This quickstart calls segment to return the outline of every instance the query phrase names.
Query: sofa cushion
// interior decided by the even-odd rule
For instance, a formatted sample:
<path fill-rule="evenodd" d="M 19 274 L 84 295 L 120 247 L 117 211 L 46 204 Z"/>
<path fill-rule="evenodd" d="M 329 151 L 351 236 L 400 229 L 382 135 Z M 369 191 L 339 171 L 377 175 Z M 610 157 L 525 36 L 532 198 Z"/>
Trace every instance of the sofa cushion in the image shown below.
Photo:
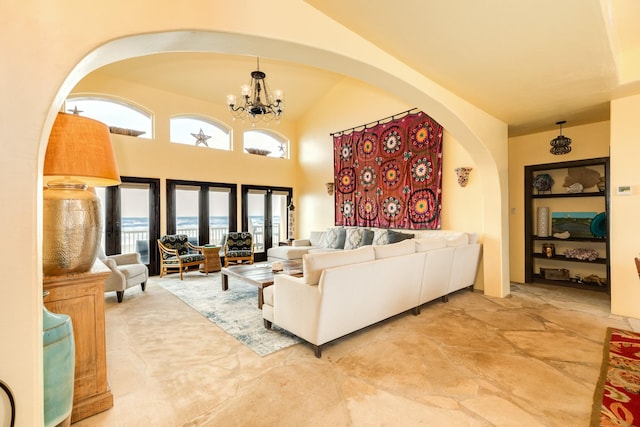
<path fill-rule="evenodd" d="M 346 234 L 344 248 L 346 250 L 354 249 L 363 246 L 367 245 L 371 245 L 373 238 L 373 231 L 365 228 L 346 228 Z"/>
<path fill-rule="evenodd" d="M 309 239 L 311 246 L 323 246 L 323 241 L 325 233 L 324 231 L 312 231 L 310 234 Z"/>
<path fill-rule="evenodd" d="M 387 229 L 374 229 L 374 234 L 372 242 L 373 245 L 385 245 L 388 243 L 388 239 L 387 234 L 389 230 Z"/>
<path fill-rule="evenodd" d="M 460 233 L 459 235 L 451 236 L 447 238 L 446 237 L 447 246 L 452 247 L 454 247 L 465 246 L 469 244 L 469 238 L 468 234 L 464 233 Z"/>
<path fill-rule="evenodd" d="M 312 285 L 317 284 L 324 269 L 345 265 L 375 260 L 375 254 L 372 246 L 365 246 L 360 248 L 351 250 L 319 253 L 308 253 L 303 256 L 303 271 L 304 273 L 303 280 L 305 284 Z"/>
<path fill-rule="evenodd" d="M 324 238 L 324 244 L 321 246 L 334 249 L 343 249 L 344 247 L 346 235 L 346 230 L 341 227 L 332 227 L 327 229 Z"/>
<path fill-rule="evenodd" d="M 386 245 L 381 245 L 373 246 L 375 253 L 375 258 L 380 259 L 399 256 L 410 254 L 416 252 L 416 246 L 413 240 L 405 240 L 400 242 Z"/>
<path fill-rule="evenodd" d="M 297 240 L 293 240 L 291 246 L 296 247 L 311 246 L 311 241 L 308 239 L 295 239 Z"/>
<path fill-rule="evenodd" d="M 424 252 L 432 250 L 445 248 L 447 245 L 446 239 L 439 237 L 427 237 L 425 238 L 416 239 L 414 240 L 416 247 L 416 252 Z"/>
<path fill-rule="evenodd" d="M 415 237 L 415 234 L 406 233 L 398 232 L 392 230 L 388 230 L 387 235 L 387 243 L 390 244 L 401 242 L 401 241 L 413 238 Z"/>

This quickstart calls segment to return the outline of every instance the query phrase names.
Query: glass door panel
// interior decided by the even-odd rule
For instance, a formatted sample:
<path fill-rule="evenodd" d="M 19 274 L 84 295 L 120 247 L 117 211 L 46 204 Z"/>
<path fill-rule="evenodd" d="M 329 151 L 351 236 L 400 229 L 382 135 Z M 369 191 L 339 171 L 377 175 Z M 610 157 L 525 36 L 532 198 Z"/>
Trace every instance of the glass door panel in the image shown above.
<path fill-rule="evenodd" d="M 199 245 L 199 197 L 200 187 L 179 185 L 175 189 L 175 214 L 176 234 L 186 234 L 193 245 Z"/>
<path fill-rule="evenodd" d="M 258 190 L 252 189 L 248 191 L 246 200 L 247 202 L 248 224 L 247 231 L 252 232 L 256 255 L 265 253 L 265 225 L 266 209 L 265 198 L 268 193 L 264 190 Z"/>
<path fill-rule="evenodd" d="M 230 216 L 230 190 L 223 188 L 209 188 L 209 243 L 211 244 L 220 245 L 224 235 L 229 232 Z"/>
<path fill-rule="evenodd" d="M 120 241 L 121 253 L 128 253 L 139 252 L 143 263 L 148 264 L 149 260 L 150 221 L 149 218 L 149 184 L 131 184 L 125 183 L 120 186 L 120 206 L 121 226 Z"/>
<path fill-rule="evenodd" d="M 287 241 L 287 228 L 288 208 L 287 210 L 289 194 L 287 192 L 279 191 L 273 191 L 271 198 L 271 226 L 272 246 L 278 246 L 280 241 Z"/>

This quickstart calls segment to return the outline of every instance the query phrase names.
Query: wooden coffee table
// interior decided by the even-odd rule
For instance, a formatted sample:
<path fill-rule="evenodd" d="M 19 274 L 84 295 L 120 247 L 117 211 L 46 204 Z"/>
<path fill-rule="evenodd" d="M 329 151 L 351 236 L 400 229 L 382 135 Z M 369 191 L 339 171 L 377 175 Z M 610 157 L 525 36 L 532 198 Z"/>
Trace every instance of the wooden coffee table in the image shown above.
<path fill-rule="evenodd" d="M 282 261 L 283 267 L 283 271 L 279 272 L 273 272 L 270 264 L 262 264 L 240 265 L 225 267 L 221 269 L 222 279 L 222 291 L 228 290 L 228 278 L 233 277 L 237 278 L 258 288 L 258 308 L 262 308 L 263 302 L 263 289 L 273 284 L 275 275 L 284 274 L 298 276 L 302 275 L 302 260 L 297 260 L 293 261 Z"/>

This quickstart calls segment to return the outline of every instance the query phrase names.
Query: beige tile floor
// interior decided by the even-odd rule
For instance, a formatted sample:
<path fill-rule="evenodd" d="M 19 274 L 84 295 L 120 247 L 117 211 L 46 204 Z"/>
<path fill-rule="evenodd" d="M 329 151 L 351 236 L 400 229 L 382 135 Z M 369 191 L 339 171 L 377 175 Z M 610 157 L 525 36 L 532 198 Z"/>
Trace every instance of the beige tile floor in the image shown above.
<path fill-rule="evenodd" d="M 503 299 L 487 297 L 478 292 L 461 291 L 451 296 L 448 303 L 434 302 L 424 306 L 420 315 L 403 314 L 326 345 L 321 359 L 316 359 L 309 344 L 299 344 L 263 358 L 257 355 L 156 284 L 151 282 L 144 293 L 138 288 L 126 291 L 124 303 L 117 304 L 114 293 L 105 295 L 106 307 L 108 378 L 114 397 L 114 408 L 78 422 L 74 426 L 531 426 L 588 426 L 593 392 L 598 376 L 606 327 L 611 326 L 640 331 L 640 320 L 611 315 L 607 294 L 559 287 L 513 285 L 511 295 Z M 219 280 L 219 273 L 211 279 Z"/>

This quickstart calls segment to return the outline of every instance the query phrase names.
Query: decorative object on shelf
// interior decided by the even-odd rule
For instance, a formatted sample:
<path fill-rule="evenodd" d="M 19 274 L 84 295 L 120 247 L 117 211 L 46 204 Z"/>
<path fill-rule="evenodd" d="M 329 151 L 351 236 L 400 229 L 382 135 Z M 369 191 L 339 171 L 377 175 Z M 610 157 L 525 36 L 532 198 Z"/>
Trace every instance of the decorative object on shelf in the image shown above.
<path fill-rule="evenodd" d="M 132 129 L 123 128 L 111 126 L 109 128 L 109 132 L 113 134 L 117 134 L 136 137 L 146 133 L 145 131 L 141 131 Z"/>
<path fill-rule="evenodd" d="M 257 58 L 257 70 L 250 72 L 251 78 L 250 84 L 241 85 L 241 91 L 242 103 L 237 106 L 237 100 L 235 95 L 227 95 L 227 105 L 234 118 L 238 117 L 244 119 L 249 119 L 255 126 L 255 122 L 260 120 L 267 121 L 275 120 L 277 124 L 283 112 L 283 92 L 280 90 L 275 90 L 271 95 L 266 82 L 266 74 L 259 70 L 259 58 Z"/>
<path fill-rule="evenodd" d="M 560 135 L 553 139 L 550 143 L 551 147 L 549 152 L 555 155 L 561 155 L 569 153 L 571 150 L 571 139 L 567 137 L 562 135 L 562 125 L 567 121 L 559 121 L 555 123 L 560 126 Z"/>
<path fill-rule="evenodd" d="M 549 207 L 537 207 L 537 237 L 549 237 Z"/>
<path fill-rule="evenodd" d="M 553 258 L 555 255 L 555 245 L 551 243 L 546 243 L 542 244 L 542 254 L 548 258 Z"/>
<path fill-rule="evenodd" d="M 211 136 L 207 135 L 205 135 L 202 129 L 201 127 L 199 133 L 191 133 L 191 134 L 195 139 L 196 137 L 195 146 L 197 146 L 200 144 L 204 145 L 204 146 L 208 147 L 208 145 L 207 140 L 211 138 Z"/>
<path fill-rule="evenodd" d="M 288 237 L 290 240 L 295 238 L 295 207 L 292 200 L 288 206 Z"/>
<path fill-rule="evenodd" d="M 542 268 L 541 266 L 540 271 L 541 276 L 545 279 L 553 280 L 570 281 L 570 270 L 563 268 L 558 269 Z"/>
<path fill-rule="evenodd" d="M 245 149 L 248 153 L 262 156 L 266 156 L 270 154 L 272 152 L 271 151 L 263 149 L 253 148 L 247 148 Z"/>
<path fill-rule="evenodd" d="M 111 186 L 120 184 L 120 178 L 108 128 L 105 124 L 89 118 L 60 112 L 57 116 L 50 135 L 44 162 L 44 182 L 47 186 L 43 193 L 44 197 L 43 218 L 43 272 L 45 276 L 50 276 L 89 271 L 96 258 L 102 230 L 102 218 L 99 201 L 93 188 L 87 190 L 88 186 Z"/>
<path fill-rule="evenodd" d="M 606 285 L 606 279 L 602 278 L 595 274 L 593 274 L 583 278 L 583 283 L 588 284 L 594 285 L 601 286 L 601 287 Z"/>
<path fill-rule="evenodd" d="M 567 193 L 582 193 L 584 188 L 583 185 L 579 183 L 575 183 L 567 187 Z"/>
<path fill-rule="evenodd" d="M 583 189 L 587 189 L 596 186 L 601 179 L 600 173 L 595 170 L 585 167 L 575 167 L 571 168 L 568 168 L 567 173 L 568 173 L 564 180 L 563 187 L 569 187 L 577 183 L 581 184 Z"/>
<path fill-rule="evenodd" d="M 592 219 L 596 216 L 596 212 L 553 212 L 551 216 L 553 234 L 560 233 L 569 232 L 572 238 L 592 238 L 593 235 L 590 229 Z"/>
<path fill-rule="evenodd" d="M 459 167 L 455 169 L 455 170 L 457 177 L 458 183 L 461 187 L 465 187 L 468 183 L 469 175 L 472 169 L 471 167 Z"/>
<path fill-rule="evenodd" d="M 558 232 L 553 234 L 553 238 L 554 237 L 558 239 L 567 239 L 572 236 L 571 235 L 569 231 L 565 231 L 561 232 Z"/>
<path fill-rule="evenodd" d="M 554 182 L 553 178 L 548 173 L 542 173 L 544 174 L 539 174 L 534 177 L 533 183 L 533 187 L 537 190 L 539 194 L 546 192 L 550 192 Z"/>
<path fill-rule="evenodd" d="M 335 187 L 334 182 L 328 182 L 324 185 L 326 185 L 326 187 L 328 195 L 332 196 L 334 193 L 334 189 Z"/>
<path fill-rule="evenodd" d="M 599 255 L 598 251 L 588 248 L 573 248 L 571 249 L 566 249 L 564 252 L 565 257 L 575 259 L 586 261 L 595 261 L 598 259 Z"/>
<path fill-rule="evenodd" d="M 597 184 L 596 184 L 599 191 L 605 191 L 606 187 L 606 181 L 605 177 L 600 177 Z"/>
<path fill-rule="evenodd" d="M 590 226 L 590 230 L 594 237 L 605 237 L 607 234 L 607 218 L 605 212 L 601 212 L 594 217 L 591 221 Z"/>

